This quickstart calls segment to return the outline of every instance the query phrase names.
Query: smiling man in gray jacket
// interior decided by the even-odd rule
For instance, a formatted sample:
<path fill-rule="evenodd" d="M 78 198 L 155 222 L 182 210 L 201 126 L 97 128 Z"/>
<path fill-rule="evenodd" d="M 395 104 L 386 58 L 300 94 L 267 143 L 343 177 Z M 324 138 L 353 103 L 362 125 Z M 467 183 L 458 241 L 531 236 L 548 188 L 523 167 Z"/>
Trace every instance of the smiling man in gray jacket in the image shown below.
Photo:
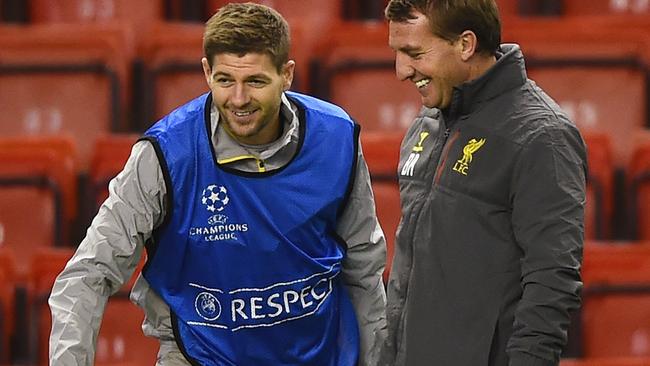
<path fill-rule="evenodd" d="M 522 52 L 517 45 L 500 45 L 500 23 L 495 0 L 391 0 L 386 9 L 390 29 L 389 44 L 396 52 L 396 72 L 400 79 L 412 82 L 420 94 L 424 108 L 406 134 L 402 144 L 399 171 L 402 214 L 388 289 L 387 315 L 389 334 L 381 364 L 405 366 L 558 366 L 561 350 L 566 343 L 570 311 L 579 308 L 581 285 L 580 268 L 582 256 L 586 165 L 585 145 L 577 129 L 551 98 L 527 78 Z"/>

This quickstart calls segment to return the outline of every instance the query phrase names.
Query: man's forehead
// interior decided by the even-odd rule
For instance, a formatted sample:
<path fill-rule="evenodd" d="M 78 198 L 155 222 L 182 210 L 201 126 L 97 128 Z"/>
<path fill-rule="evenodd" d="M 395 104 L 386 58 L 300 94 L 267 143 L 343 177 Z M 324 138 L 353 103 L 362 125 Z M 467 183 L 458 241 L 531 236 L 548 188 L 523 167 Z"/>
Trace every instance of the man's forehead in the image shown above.
<path fill-rule="evenodd" d="M 251 68 L 258 68 L 262 69 L 270 67 L 273 67 L 273 63 L 267 54 L 257 53 L 235 54 L 237 53 L 220 53 L 214 55 L 213 62 L 214 66 L 236 67 Z"/>
<path fill-rule="evenodd" d="M 397 28 L 391 28 L 389 35 L 389 46 L 397 51 L 409 51 L 416 50 L 422 48 L 421 42 L 418 37 L 416 37 L 414 33 L 408 29 L 399 27 Z"/>

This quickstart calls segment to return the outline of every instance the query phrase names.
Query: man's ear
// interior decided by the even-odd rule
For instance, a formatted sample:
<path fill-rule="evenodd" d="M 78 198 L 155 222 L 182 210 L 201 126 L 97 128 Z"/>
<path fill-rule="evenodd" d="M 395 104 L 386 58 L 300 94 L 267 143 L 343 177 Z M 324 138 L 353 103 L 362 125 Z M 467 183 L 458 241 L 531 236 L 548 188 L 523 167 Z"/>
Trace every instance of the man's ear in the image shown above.
<path fill-rule="evenodd" d="M 209 86 L 211 86 L 212 76 L 211 78 L 212 72 L 212 71 L 207 59 L 208 58 L 202 57 L 201 62 L 205 78 L 208 85 Z"/>
<path fill-rule="evenodd" d="M 283 86 L 283 90 L 286 91 L 290 89 L 294 77 L 295 65 L 295 61 L 293 60 L 289 60 L 282 68 L 282 75 L 284 84 Z"/>
<path fill-rule="evenodd" d="M 461 33 L 458 40 L 460 51 L 460 56 L 463 61 L 468 61 L 476 52 L 478 45 L 478 40 L 476 34 L 472 31 L 466 30 Z"/>

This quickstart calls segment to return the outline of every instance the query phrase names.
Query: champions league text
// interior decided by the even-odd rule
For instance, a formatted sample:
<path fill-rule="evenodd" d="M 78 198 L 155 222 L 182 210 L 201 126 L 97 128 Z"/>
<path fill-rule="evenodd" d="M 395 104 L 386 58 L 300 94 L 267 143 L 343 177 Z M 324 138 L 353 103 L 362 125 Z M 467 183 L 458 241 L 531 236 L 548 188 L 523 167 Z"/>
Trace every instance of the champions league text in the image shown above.
<path fill-rule="evenodd" d="M 236 234 L 240 232 L 247 232 L 249 228 L 248 229 L 248 224 L 244 223 L 245 224 L 228 224 L 216 225 L 208 227 L 194 227 L 190 228 L 189 235 L 194 236 L 201 235 L 205 241 L 210 242 L 225 240 L 238 240 L 237 236 Z"/>

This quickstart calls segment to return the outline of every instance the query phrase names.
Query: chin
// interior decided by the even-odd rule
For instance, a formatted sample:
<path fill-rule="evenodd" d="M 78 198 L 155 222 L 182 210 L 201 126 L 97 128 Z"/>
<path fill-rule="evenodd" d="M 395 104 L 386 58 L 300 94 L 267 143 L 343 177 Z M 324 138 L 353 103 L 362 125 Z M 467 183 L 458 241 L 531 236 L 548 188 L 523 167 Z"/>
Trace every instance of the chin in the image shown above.
<path fill-rule="evenodd" d="M 256 135 L 255 134 L 253 131 L 234 131 L 233 134 L 238 138 L 243 138 L 247 139 L 252 137 Z"/>
<path fill-rule="evenodd" d="M 434 103 L 426 101 L 422 101 L 422 105 L 428 108 L 439 108 L 439 104 L 438 103 Z"/>
<path fill-rule="evenodd" d="M 436 101 L 433 100 L 429 97 L 431 96 L 421 96 L 421 104 L 426 107 L 428 108 L 432 108 L 437 106 L 437 105 Z"/>

